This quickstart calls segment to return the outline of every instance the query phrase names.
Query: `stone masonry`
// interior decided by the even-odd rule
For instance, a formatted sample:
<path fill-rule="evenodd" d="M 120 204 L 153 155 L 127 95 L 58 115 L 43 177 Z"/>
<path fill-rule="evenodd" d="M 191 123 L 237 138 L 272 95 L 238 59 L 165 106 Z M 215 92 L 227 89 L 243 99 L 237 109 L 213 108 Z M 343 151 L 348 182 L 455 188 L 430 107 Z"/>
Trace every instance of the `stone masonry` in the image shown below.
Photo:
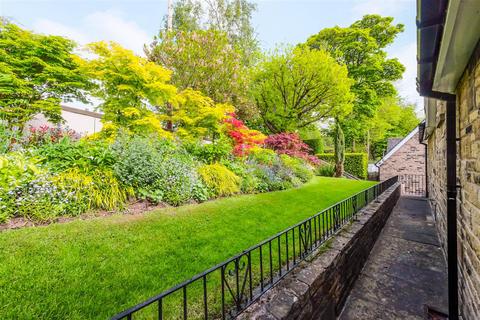
<path fill-rule="evenodd" d="M 416 175 L 418 176 L 425 175 L 425 146 L 421 144 L 420 145 L 418 131 L 394 153 L 387 159 L 383 162 L 379 169 L 380 181 L 383 181 L 391 177 L 398 175 Z"/>
<path fill-rule="evenodd" d="M 461 315 L 467 320 L 480 319 L 480 113 L 480 45 L 479 45 L 463 75 L 457 87 L 457 139 L 457 173 L 459 189 L 457 201 L 457 205 L 459 280 L 459 288 Z M 446 170 L 445 135 L 445 103 L 437 102 L 437 127 L 428 139 L 428 163 L 429 191 L 437 222 L 441 242 L 446 254 Z"/>
<path fill-rule="evenodd" d="M 381 195 L 376 200 L 360 211 L 355 221 L 336 235 L 326 247 L 328 250 L 323 253 L 319 253 L 303 263 L 283 279 L 273 288 L 265 293 L 262 297 L 243 312 L 238 318 L 243 320 L 250 319 L 274 320 L 287 319 L 314 319 L 333 320 L 338 316 L 352 288 L 366 261 L 375 242 L 400 195 L 400 185 L 396 184 Z"/>
<path fill-rule="evenodd" d="M 398 202 L 380 235 L 346 303 L 339 320 L 377 320 L 434 319 L 439 320 L 443 318 L 426 317 L 425 305 L 431 310 L 444 313 L 448 312 L 447 268 L 443 252 L 440 246 L 429 203 L 426 198 L 416 197 L 401 197 Z"/>

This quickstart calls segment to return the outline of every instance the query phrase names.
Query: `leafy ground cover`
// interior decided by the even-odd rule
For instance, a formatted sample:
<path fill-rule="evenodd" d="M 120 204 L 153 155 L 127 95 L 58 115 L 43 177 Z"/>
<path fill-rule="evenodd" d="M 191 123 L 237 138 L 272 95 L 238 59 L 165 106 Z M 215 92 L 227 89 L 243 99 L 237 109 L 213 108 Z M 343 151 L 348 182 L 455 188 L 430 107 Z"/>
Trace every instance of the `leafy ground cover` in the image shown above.
<path fill-rule="evenodd" d="M 372 185 L 373 182 L 317 177 L 299 188 L 261 194 L 236 196 L 194 205 L 163 209 L 147 214 L 135 216 L 119 215 L 104 218 L 9 231 L 0 233 L 0 319 L 105 319 L 190 277 L 220 262 L 262 240 L 310 216 L 324 208 Z"/>

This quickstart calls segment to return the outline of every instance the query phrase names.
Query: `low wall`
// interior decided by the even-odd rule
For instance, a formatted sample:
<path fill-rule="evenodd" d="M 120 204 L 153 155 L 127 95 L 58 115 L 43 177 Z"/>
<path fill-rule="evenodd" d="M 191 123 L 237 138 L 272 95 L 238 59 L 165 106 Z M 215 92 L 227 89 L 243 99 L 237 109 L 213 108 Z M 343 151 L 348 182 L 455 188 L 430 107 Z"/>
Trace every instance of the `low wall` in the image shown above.
<path fill-rule="evenodd" d="M 375 201 L 359 212 L 356 220 L 342 230 L 332 239 L 325 244 L 319 251 L 289 274 L 273 288 L 265 293 L 261 298 L 239 315 L 237 319 L 260 319 L 264 320 L 297 319 L 335 319 L 341 310 L 346 299 L 354 283 L 361 271 L 377 238 L 396 203 L 400 195 L 400 185 L 397 183 L 386 191 Z"/>

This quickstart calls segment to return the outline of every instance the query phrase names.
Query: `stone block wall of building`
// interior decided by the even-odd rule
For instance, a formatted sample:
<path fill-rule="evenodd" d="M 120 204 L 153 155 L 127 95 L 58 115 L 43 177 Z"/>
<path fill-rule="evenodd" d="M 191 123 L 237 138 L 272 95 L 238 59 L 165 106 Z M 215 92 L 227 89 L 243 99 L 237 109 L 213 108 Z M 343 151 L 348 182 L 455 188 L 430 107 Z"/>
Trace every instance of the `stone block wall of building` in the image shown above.
<path fill-rule="evenodd" d="M 467 320 L 480 319 L 480 61 L 478 53 L 476 58 L 471 61 L 460 81 L 457 90 L 457 136 L 459 140 L 457 144 L 457 184 L 459 185 L 457 203 L 459 282 L 459 288 L 461 315 Z M 433 208 L 437 219 L 437 228 L 446 254 L 446 160 L 445 123 L 444 118 L 445 104 L 437 102 L 437 127 L 433 133 L 428 139 L 428 168 L 429 190 Z"/>
<path fill-rule="evenodd" d="M 428 187 L 430 201 L 432 209 L 436 222 L 437 228 L 439 231 L 439 237 L 445 253 L 446 251 L 446 209 L 447 205 L 446 196 L 446 138 L 445 113 L 446 103 L 442 101 L 437 101 L 436 123 L 437 127 L 428 139 L 427 150 L 427 163 Z"/>
<path fill-rule="evenodd" d="M 417 132 L 383 163 L 380 167 L 379 172 L 381 182 L 391 177 L 398 175 L 425 175 L 425 146 L 419 142 L 419 134 Z"/>

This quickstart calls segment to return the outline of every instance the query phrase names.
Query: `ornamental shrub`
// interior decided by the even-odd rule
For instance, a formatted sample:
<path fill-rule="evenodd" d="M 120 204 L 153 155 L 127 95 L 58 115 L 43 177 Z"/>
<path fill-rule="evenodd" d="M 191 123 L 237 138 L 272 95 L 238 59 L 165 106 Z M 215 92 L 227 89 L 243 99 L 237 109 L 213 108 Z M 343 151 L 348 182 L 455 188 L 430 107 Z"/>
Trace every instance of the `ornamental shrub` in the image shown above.
<path fill-rule="evenodd" d="M 133 187 L 140 194 L 148 198 L 148 194 L 151 190 L 151 186 L 161 177 L 160 169 L 162 164 L 163 156 L 162 152 L 155 147 L 153 140 L 143 137 L 137 137 L 130 138 L 122 136 L 113 144 L 112 149 L 116 160 L 113 168 L 120 181 L 124 184 Z"/>
<path fill-rule="evenodd" d="M 260 190 L 260 184 L 261 182 L 259 178 L 255 175 L 255 171 L 251 168 L 248 168 L 244 173 L 241 178 L 241 182 L 240 187 L 242 193 L 247 193 L 245 194 L 259 192 Z"/>
<path fill-rule="evenodd" d="M 70 139 L 68 140 L 76 141 L 80 139 L 80 134 L 71 129 L 58 127 L 50 127 L 46 125 L 39 126 L 41 127 L 36 127 L 30 126 L 27 134 L 23 142 L 24 145 L 29 146 L 37 146 L 50 143 L 56 143 L 60 141 L 65 138 Z"/>
<path fill-rule="evenodd" d="M 214 164 L 199 166 L 198 171 L 205 184 L 211 191 L 215 196 L 226 196 L 234 194 L 240 192 L 240 187 L 241 179 L 235 174 L 222 164 L 218 163 L 214 163 Z"/>
<path fill-rule="evenodd" d="M 15 203 L 17 199 L 18 188 L 22 188 L 41 176 L 46 172 L 38 166 L 37 160 L 29 158 L 23 153 L 10 153 L 0 157 L 0 222 L 4 222 L 17 213 L 16 207 Z"/>
<path fill-rule="evenodd" d="M 20 131 L 18 130 L 13 130 L 4 125 L 0 125 L 0 154 L 4 154 L 11 151 L 20 149 L 22 147 L 20 143 L 21 141 L 22 135 Z"/>
<path fill-rule="evenodd" d="M 304 183 L 310 180 L 314 176 L 313 169 L 307 162 L 300 158 L 291 157 L 283 153 L 280 158 L 284 166 L 293 172 L 293 173 L 300 181 Z"/>
<path fill-rule="evenodd" d="M 12 216 L 20 216 L 30 218 L 41 221 L 46 221 L 61 215 L 66 214 L 69 200 L 67 193 L 60 189 L 51 181 L 51 177 L 46 174 L 39 176 L 35 179 L 23 185 L 19 186 L 13 190 L 13 196 L 15 200 L 10 210 L 12 210 Z"/>
<path fill-rule="evenodd" d="M 270 135 L 265 141 L 265 146 L 275 151 L 279 154 L 286 154 L 293 157 L 297 157 L 306 160 L 315 165 L 319 165 L 319 160 L 314 156 L 309 154 L 311 151 L 310 147 L 301 140 L 298 134 L 294 133 L 281 133 Z"/>
<path fill-rule="evenodd" d="M 320 165 L 317 170 L 317 175 L 322 176 L 329 177 L 333 177 L 335 174 L 335 165 L 331 164 L 322 164 L 324 165 Z"/>
<path fill-rule="evenodd" d="M 48 167 L 51 172 L 61 172 L 73 168 L 77 168 L 82 172 L 87 173 L 99 170 L 104 170 L 111 169 L 115 162 L 115 157 L 109 144 L 103 141 L 89 141 L 83 140 L 77 141 L 73 141 L 68 138 L 63 138 L 58 143 L 52 144 L 45 144 L 32 150 L 32 154 L 38 157 L 44 165 Z"/>
<path fill-rule="evenodd" d="M 23 153 L 10 153 L 0 157 L 0 190 L 11 190 L 20 185 L 27 183 L 45 171 L 38 166 L 38 160 L 34 158 L 29 158 Z"/>
<path fill-rule="evenodd" d="M 323 153 L 324 147 L 323 139 L 321 138 L 313 138 L 311 139 L 304 139 L 303 142 L 309 146 L 313 154 Z"/>
<path fill-rule="evenodd" d="M 178 151 L 170 153 L 164 155 L 161 165 L 159 169 L 160 177 L 154 184 L 154 188 L 157 189 L 157 188 L 163 192 L 163 201 L 171 205 L 177 206 L 187 202 L 193 198 L 195 189 L 198 188 L 198 175 L 195 169 L 196 165 L 192 157 L 183 151 L 179 149 Z"/>
<path fill-rule="evenodd" d="M 276 175 L 280 178 L 281 182 L 276 188 L 276 190 L 282 190 L 294 187 L 299 187 L 302 183 L 302 182 L 294 173 L 291 169 L 286 166 L 281 162 L 277 162 L 272 168 Z"/>
<path fill-rule="evenodd" d="M 242 121 L 237 119 L 235 113 L 230 113 L 224 120 L 226 130 L 228 135 L 230 136 L 234 143 L 233 154 L 240 157 L 248 155 L 252 150 L 261 146 L 264 142 L 266 137 L 260 132 L 256 130 L 249 129 Z"/>
<path fill-rule="evenodd" d="M 116 159 L 114 166 L 115 173 L 122 183 L 132 187 L 139 198 L 148 200 L 156 203 L 163 201 L 169 204 L 177 206 L 197 197 L 197 201 L 205 201 L 207 197 L 201 189 L 198 176 L 195 170 L 196 164 L 192 157 L 185 150 L 168 140 L 160 140 L 136 136 L 132 137 L 122 136 L 117 139 L 112 148 Z"/>
<path fill-rule="evenodd" d="M 368 159 L 366 153 L 345 153 L 344 170 L 349 173 L 362 179 L 366 179 L 368 174 Z M 335 162 L 334 153 L 325 153 L 323 154 L 317 154 L 318 158 L 327 162 L 334 164 Z"/>
<path fill-rule="evenodd" d="M 266 192 L 271 191 L 282 190 L 286 189 L 292 185 L 281 179 L 285 178 L 275 172 L 274 168 L 260 163 L 251 162 L 249 165 L 253 169 L 253 173 L 258 180 L 257 189 L 258 192 Z"/>
<path fill-rule="evenodd" d="M 192 199 L 200 203 L 208 200 L 213 197 L 213 195 L 210 191 L 209 189 L 201 179 L 198 179 L 197 183 L 194 186 L 192 192 Z"/>
<path fill-rule="evenodd" d="M 220 162 L 241 179 L 240 188 L 241 192 L 246 194 L 251 193 L 257 192 L 258 185 L 260 180 L 255 176 L 253 168 L 249 166 L 243 161 L 239 161 L 234 159 L 235 160 L 229 161 Z"/>
<path fill-rule="evenodd" d="M 278 162 L 279 160 L 278 156 L 274 151 L 269 149 L 258 148 L 256 149 L 251 151 L 251 152 L 247 158 L 256 162 L 264 165 L 271 166 Z"/>
<path fill-rule="evenodd" d="M 185 146 L 186 150 L 198 160 L 204 163 L 209 164 L 222 161 L 225 159 L 229 159 L 231 156 L 233 148 L 230 142 L 225 139 L 226 138 L 222 138 L 212 143 L 202 143 L 188 144 Z"/>

